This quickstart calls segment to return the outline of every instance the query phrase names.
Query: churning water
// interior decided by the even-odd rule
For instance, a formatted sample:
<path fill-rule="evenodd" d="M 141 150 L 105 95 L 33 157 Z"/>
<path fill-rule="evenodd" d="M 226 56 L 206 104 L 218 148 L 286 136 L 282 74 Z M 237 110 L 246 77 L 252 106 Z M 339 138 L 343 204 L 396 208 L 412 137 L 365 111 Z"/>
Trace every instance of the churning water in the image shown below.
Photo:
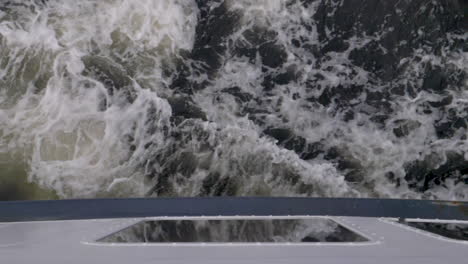
<path fill-rule="evenodd" d="M 0 2 L 0 192 L 14 186 L 5 184 L 22 178 L 61 198 L 86 197 L 257 195 L 270 196 L 384 197 L 451 199 L 468 200 L 468 44 L 466 0 L 428 0 L 255 0 L 251 1 L 219 0 L 88 0 L 76 1 L 54 0 L 5 0 Z"/>

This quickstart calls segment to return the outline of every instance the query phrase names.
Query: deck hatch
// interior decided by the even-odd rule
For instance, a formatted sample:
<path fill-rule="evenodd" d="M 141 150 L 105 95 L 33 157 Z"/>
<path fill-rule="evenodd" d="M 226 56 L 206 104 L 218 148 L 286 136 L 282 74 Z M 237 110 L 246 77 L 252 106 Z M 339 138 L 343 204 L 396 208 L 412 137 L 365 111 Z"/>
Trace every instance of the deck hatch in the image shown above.
<path fill-rule="evenodd" d="M 369 240 L 332 220 L 323 218 L 314 218 L 312 219 L 229 219 L 161 220 L 143 221 L 131 226 L 98 240 L 97 242 L 112 243 L 299 243 L 322 242 L 364 242 Z"/>
<path fill-rule="evenodd" d="M 468 241 L 468 223 L 464 223 L 442 222 L 423 222 L 409 221 L 404 224 L 412 227 L 429 232 L 448 238 L 458 240 Z"/>

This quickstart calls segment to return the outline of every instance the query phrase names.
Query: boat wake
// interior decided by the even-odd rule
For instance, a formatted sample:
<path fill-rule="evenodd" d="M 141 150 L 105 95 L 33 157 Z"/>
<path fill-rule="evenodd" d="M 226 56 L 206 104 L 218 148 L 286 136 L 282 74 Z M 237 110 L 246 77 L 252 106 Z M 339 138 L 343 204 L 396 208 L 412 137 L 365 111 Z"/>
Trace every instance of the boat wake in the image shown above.
<path fill-rule="evenodd" d="M 363 1 L 326 0 L 220 1 L 84 0 L 73 4 L 66 1 L 11 0 L 0 3 L 0 180 L 15 178 L 13 166 L 24 172 L 29 181 L 55 193 L 60 198 L 85 197 L 186 196 L 301 196 L 422 198 L 468 200 L 468 85 L 467 18 L 463 16 L 464 2 L 456 0 L 432 1 L 415 0 Z"/>

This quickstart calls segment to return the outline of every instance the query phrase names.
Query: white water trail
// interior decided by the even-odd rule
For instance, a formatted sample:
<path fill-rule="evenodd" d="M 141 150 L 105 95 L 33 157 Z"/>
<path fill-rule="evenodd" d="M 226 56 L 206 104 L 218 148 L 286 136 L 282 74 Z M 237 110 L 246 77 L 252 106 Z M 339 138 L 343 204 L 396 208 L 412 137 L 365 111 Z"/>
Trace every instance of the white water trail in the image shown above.
<path fill-rule="evenodd" d="M 214 79 L 190 97 L 206 114 L 207 120 L 187 120 L 176 129 L 172 123 L 173 110 L 167 101 L 175 92 L 169 88 L 170 79 L 164 72 L 194 46 L 199 11 L 194 1 L 110 0 L 87 0 L 76 2 L 51 0 L 44 4 L 33 4 L 40 1 L 13 1 L 17 5 L 0 11 L 0 153 L 11 157 L 19 153 L 27 167 L 29 180 L 57 193 L 61 197 L 144 196 L 157 181 L 162 182 L 166 168 L 173 166 L 177 172 L 168 180 L 172 188 L 168 195 L 196 196 L 212 177 L 219 188 L 232 189 L 232 195 L 291 195 L 468 199 L 468 189 L 464 183 L 448 180 L 445 186 L 440 186 L 425 193 L 416 192 L 404 183 L 405 164 L 409 161 L 420 160 L 436 152 L 434 163 L 441 165 L 447 158 L 447 152 L 468 153 L 466 130 L 461 129 L 450 139 L 439 139 L 432 124 L 440 119 L 443 113 L 423 114 L 419 102 L 441 99 L 442 95 L 420 92 L 417 97 L 401 96 L 390 103 L 394 111 L 385 122 L 383 129 L 369 118 L 378 108 L 358 102 L 367 99 L 365 93 L 354 99 L 356 113 L 354 120 L 346 121 L 336 113 L 338 106 L 325 107 L 307 99 L 319 97 L 326 89 L 339 85 L 369 85 L 372 74 L 352 64 L 349 58 L 351 52 L 382 36 L 353 37 L 348 42 L 350 48 L 340 53 L 334 52 L 317 67 L 318 58 L 308 50 L 291 45 L 291 39 L 301 39 L 302 46 L 319 44 L 317 24 L 311 18 L 318 8 L 318 2 L 305 7 L 298 2 L 292 5 L 283 0 L 227 1 L 229 9 L 242 13 L 238 27 L 227 42 L 246 41 L 242 33 L 255 27 L 268 28 L 277 33 L 276 41 L 285 47 L 286 61 L 283 68 L 297 71 L 297 81 L 282 85 L 267 94 L 261 86 L 266 74 L 258 55 L 255 62 L 228 53 Z M 349 161 L 359 164 L 359 177 L 349 180 L 323 152 L 313 160 L 304 160 L 295 152 L 278 146 L 273 139 L 262 134 L 267 127 L 287 128 L 310 143 L 319 142 L 328 149 L 336 147 Z M 422 74 L 425 63 L 452 67 L 468 73 L 468 52 L 451 51 L 439 56 L 418 51 L 409 63 L 408 72 L 415 76 Z M 94 67 L 103 71 L 117 72 L 124 87 L 111 91 L 99 77 L 84 73 Z M 450 105 L 462 111 L 468 106 L 467 81 L 464 86 L 450 92 L 454 99 Z M 265 101 L 251 101 L 242 106 L 233 95 L 222 92 L 231 87 L 240 87 L 241 91 Z M 393 131 L 402 119 L 420 123 L 406 137 L 396 138 Z M 265 110 L 261 125 L 242 112 L 245 106 Z M 321 75 L 318 89 L 307 87 L 307 81 Z M 399 186 L 384 176 L 388 171 L 403 182 Z M 184 174 L 182 166 L 192 167 L 187 160 L 195 160 L 190 177 Z M 373 87 L 382 93 L 387 87 Z M 208 79 L 204 74 L 195 78 Z M 311 22 L 307 29 L 303 21 Z"/>

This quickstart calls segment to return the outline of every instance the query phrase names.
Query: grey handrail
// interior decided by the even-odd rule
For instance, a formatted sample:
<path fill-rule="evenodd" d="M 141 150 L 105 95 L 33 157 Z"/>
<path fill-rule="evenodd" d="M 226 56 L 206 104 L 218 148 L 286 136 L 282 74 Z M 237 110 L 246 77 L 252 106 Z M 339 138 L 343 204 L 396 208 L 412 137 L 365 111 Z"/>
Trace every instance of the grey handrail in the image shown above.
<path fill-rule="evenodd" d="M 195 197 L 193 198 L 137 198 L 115 199 L 80 199 L 58 200 L 18 201 L 8 201 L 0 202 L 0 222 L 55 220 L 95 219 L 116 218 L 151 217 L 167 216 L 171 217 L 184 216 L 278 216 L 318 215 L 339 216 L 380 217 L 414 218 L 452 220 L 468 220 L 468 202 L 439 201 L 427 200 L 379 199 L 339 198 L 272 197 Z"/>

